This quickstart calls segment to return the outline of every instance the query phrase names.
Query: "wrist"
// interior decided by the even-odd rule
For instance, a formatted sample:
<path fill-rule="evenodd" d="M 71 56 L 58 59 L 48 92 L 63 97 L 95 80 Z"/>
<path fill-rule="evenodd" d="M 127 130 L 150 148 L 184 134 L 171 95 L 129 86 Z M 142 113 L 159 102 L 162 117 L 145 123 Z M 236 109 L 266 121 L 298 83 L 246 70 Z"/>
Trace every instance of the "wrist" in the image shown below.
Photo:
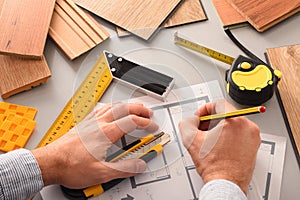
<path fill-rule="evenodd" d="M 50 152 L 52 151 L 46 146 L 47 147 L 43 147 L 36 149 L 32 150 L 31 152 L 37 161 L 38 164 L 42 173 L 43 183 L 44 181 L 44 186 L 45 186 L 53 184 L 57 184 L 59 181 L 59 170 L 63 164 L 63 162 L 59 155 L 54 152 Z"/>
<path fill-rule="evenodd" d="M 222 179 L 229 181 L 235 184 L 240 187 L 240 188 L 247 196 L 247 189 L 249 184 L 251 180 L 252 174 L 250 174 L 243 170 L 244 169 L 236 166 L 240 166 L 232 160 L 230 161 L 217 162 L 212 164 L 211 163 L 209 167 L 203 167 L 205 165 L 209 166 L 206 164 L 208 163 L 202 163 L 202 167 L 200 169 L 199 167 L 198 171 L 202 178 L 204 183 L 206 183 L 213 180 Z"/>
<path fill-rule="evenodd" d="M 217 173 L 213 174 L 210 174 L 203 177 L 202 178 L 204 183 L 207 183 L 214 180 L 218 180 L 221 179 L 229 181 L 235 184 L 242 190 L 245 195 L 247 195 L 247 192 L 248 184 L 246 184 L 240 181 L 229 175 L 222 173 Z"/>

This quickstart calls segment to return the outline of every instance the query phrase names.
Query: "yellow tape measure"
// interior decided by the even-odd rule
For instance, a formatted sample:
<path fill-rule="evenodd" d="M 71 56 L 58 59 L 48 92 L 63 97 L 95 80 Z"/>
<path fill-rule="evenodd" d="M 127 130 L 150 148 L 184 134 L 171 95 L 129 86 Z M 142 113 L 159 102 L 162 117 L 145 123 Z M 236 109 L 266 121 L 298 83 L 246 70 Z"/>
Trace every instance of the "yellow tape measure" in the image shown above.
<path fill-rule="evenodd" d="M 69 101 L 45 135 L 38 145 L 37 147 L 41 147 L 46 145 L 52 142 L 60 137 L 66 133 L 84 118 L 92 109 L 102 96 L 110 84 L 113 79 L 104 55 L 103 53 L 90 72 Z"/>
<path fill-rule="evenodd" d="M 250 106 L 260 105 L 265 102 L 271 98 L 275 90 L 277 84 L 281 78 L 281 72 L 273 69 L 262 61 L 258 59 L 248 58 L 244 56 L 240 55 L 236 58 L 235 58 L 200 45 L 178 36 L 178 33 L 175 33 L 174 42 L 177 45 L 181 46 L 208 56 L 225 63 L 231 65 L 230 69 L 226 70 L 225 79 L 227 83 L 226 88 L 227 92 L 231 97 L 234 100 L 238 103 L 245 105 L 252 105 Z"/>
<path fill-rule="evenodd" d="M 178 36 L 178 35 L 177 31 L 174 36 L 175 44 L 178 45 L 182 46 L 186 48 L 190 49 L 205 55 L 213 58 L 220 61 L 225 63 L 231 65 L 235 59 L 235 58 L 232 57 L 222 53 L 216 51 L 206 47 L 190 41 Z"/>

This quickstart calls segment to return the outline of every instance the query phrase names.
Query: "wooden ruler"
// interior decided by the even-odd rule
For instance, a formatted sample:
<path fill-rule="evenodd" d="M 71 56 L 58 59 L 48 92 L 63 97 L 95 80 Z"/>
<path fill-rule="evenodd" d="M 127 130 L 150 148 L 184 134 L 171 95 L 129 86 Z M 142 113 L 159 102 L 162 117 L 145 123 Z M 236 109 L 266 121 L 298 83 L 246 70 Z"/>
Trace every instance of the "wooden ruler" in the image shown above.
<path fill-rule="evenodd" d="M 103 53 L 90 72 L 69 101 L 45 135 L 38 145 L 37 147 L 41 147 L 46 145 L 52 142 L 60 137 L 66 133 L 78 123 L 92 110 L 95 105 L 103 95 L 106 90 L 110 84 L 113 78 L 111 74 L 107 62 Z"/>

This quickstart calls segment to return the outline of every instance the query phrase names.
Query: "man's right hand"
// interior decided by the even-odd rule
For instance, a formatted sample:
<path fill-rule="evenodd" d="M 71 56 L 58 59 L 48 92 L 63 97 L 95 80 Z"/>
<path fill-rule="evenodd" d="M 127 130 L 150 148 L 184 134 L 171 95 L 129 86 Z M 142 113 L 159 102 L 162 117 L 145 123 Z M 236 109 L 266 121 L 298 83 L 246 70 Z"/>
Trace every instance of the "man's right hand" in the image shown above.
<path fill-rule="evenodd" d="M 244 117 L 238 117 L 221 120 L 222 121 L 201 122 L 198 117 L 202 116 L 227 112 L 235 110 L 233 106 L 228 103 L 223 101 L 224 102 L 210 103 L 206 104 L 199 109 L 195 114 L 195 116 L 184 120 L 179 123 L 179 127 L 185 147 L 187 148 L 191 156 L 196 167 L 197 171 L 205 183 L 217 179 L 223 179 L 228 180 L 236 184 L 247 194 L 247 188 L 252 178 L 255 165 L 257 152 L 261 142 L 260 135 L 260 131 L 257 125 Z"/>

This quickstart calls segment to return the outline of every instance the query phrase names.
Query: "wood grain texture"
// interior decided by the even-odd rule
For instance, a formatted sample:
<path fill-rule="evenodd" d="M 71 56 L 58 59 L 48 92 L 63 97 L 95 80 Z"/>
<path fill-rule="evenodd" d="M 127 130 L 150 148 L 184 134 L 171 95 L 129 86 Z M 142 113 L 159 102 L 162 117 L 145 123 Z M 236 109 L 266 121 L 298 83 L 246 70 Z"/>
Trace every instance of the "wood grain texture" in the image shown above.
<path fill-rule="evenodd" d="M 25 56 L 35 58 L 41 58 L 43 54 L 44 47 L 53 11 L 54 10 L 55 0 L 0 0 L 0 52 L 3 54 L 12 54 L 21 56 Z"/>
<path fill-rule="evenodd" d="M 182 4 L 167 21 L 162 27 L 167 28 L 175 26 L 182 25 L 195 22 L 202 21 L 207 19 L 207 17 L 205 13 L 200 0 L 185 0 Z M 127 32 L 127 31 L 121 28 L 117 27 L 116 26 L 117 33 L 119 37 L 127 36 L 131 34 Z"/>
<path fill-rule="evenodd" d="M 163 27 L 171 27 L 199 21 L 206 20 L 207 18 L 203 8 L 200 0 L 185 0 L 182 4 L 167 21 L 164 25 Z"/>
<path fill-rule="evenodd" d="M 86 0 L 75 0 L 75 3 L 84 8 L 106 20 L 136 35 L 146 40 L 148 40 L 158 28 L 169 16 L 172 12 L 179 4 L 182 0 L 170 0 L 166 1 L 148 0 L 147 1 L 143 0 L 92 0 L 94 1 Z"/>
<path fill-rule="evenodd" d="M 109 33 L 95 20 L 86 12 L 82 10 L 71 0 L 57 0 L 56 3 L 51 23 L 50 25 L 49 34 L 56 43 L 65 53 L 68 57 L 72 60 L 76 58 L 84 53 L 88 51 L 109 37 Z"/>
<path fill-rule="evenodd" d="M 50 71 L 46 62 L 45 58 L 43 56 L 41 60 L 33 59 L 28 59 L 16 57 L 14 56 L 0 55 L 0 90 L 3 99 L 7 98 L 13 95 L 30 89 L 43 83 L 46 83 L 47 80 L 51 75 Z"/>
<path fill-rule="evenodd" d="M 292 132 L 298 151 L 300 157 L 300 119 L 299 115 L 300 111 L 300 89 L 299 85 L 300 81 L 300 43 L 299 45 L 289 46 L 277 48 L 273 48 L 267 49 L 267 53 L 270 63 L 272 67 L 281 71 L 283 75 L 282 79 L 278 87 L 279 91 L 287 116 Z"/>
<path fill-rule="evenodd" d="M 254 28 L 260 32 L 262 32 L 266 30 L 285 19 L 294 14 L 300 11 L 300 0 L 227 0 Z"/>
<path fill-rule="evenodd" d="M 216 11 L 224 27 L 234 26 L 245 23 L 248 21 L 237 11 L 225 0 L 212 0 L 213 3 Z"/>

